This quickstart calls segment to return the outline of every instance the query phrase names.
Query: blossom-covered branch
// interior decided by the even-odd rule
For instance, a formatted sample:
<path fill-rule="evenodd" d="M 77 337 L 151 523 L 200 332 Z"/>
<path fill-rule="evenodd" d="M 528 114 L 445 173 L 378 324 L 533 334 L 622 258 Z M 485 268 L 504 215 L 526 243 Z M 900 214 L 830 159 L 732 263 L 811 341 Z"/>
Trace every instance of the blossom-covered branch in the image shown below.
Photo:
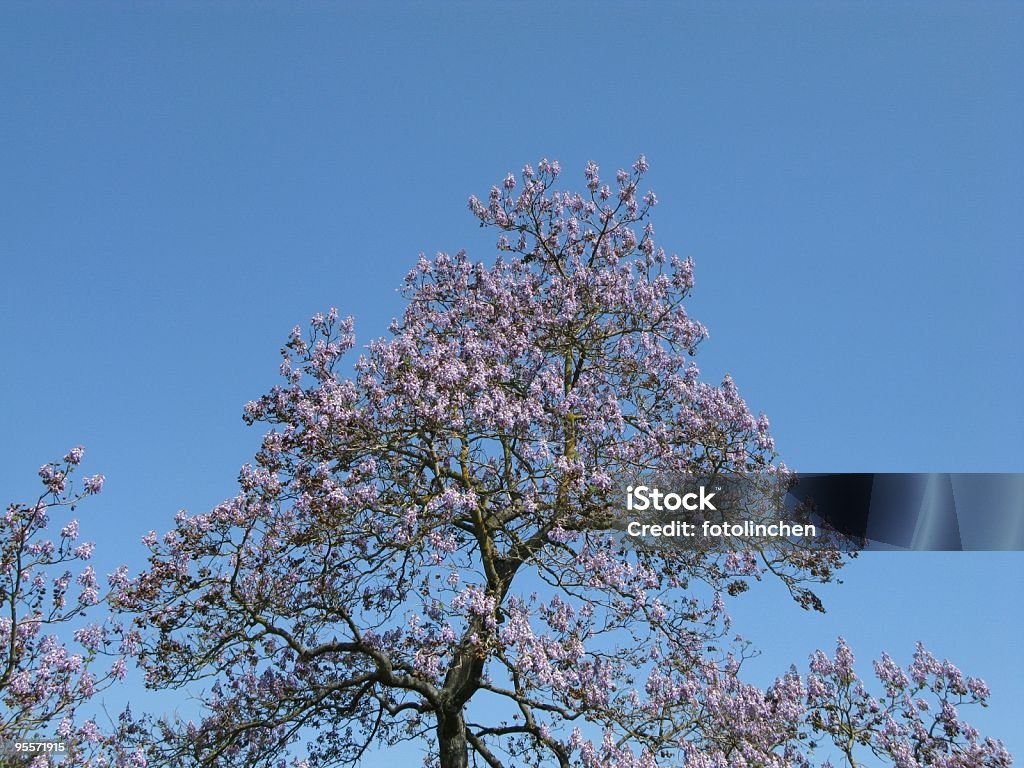
<path fill-rule="evenodd" d="M 63 741 L 65 753 L 35 756 L 32 766 L 46 765 L 59 757 L 65 766 L 106 764 L 109 735 L 104 735 L 95 718 L 80 720 L 78 711 L 99 692 L 125 677 L 125 659 L 133 650 L 132 636 L 123 632 L 120 623 L 96 616 L 104 599 L 93 567 L 89 564 L 95 544 L 81 541 L 78 519 L 65 520 L 57 534 L 48 533 L 54 514 L 66 510 L 74 513 L 82 499 L 102 492 L 104 475 L 85 476 L 76 490 L 72 476 L 85 455 L 82 447 L 74 447 L 58 462 L 45 463 L 38 472 L 44 488 L 34 503 L 11 503 L 0 521 L 0 745 L 9 751 L 14 743 L 42 739 Z M 109 656 L 111 663 L 101 669 L 97 658 Z"/>

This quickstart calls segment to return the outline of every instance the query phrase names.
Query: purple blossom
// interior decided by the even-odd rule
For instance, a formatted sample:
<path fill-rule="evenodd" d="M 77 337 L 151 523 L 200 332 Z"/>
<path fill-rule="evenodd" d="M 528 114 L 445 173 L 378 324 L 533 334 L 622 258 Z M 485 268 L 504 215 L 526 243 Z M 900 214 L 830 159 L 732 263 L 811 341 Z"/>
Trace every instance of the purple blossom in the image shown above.
<path fill-rule="evenodd" d="M 97 494 L 101 492 L 106 478 L 101 474 L 83 478 L 83 485 L 87 493 L 93 494 Z"/>
<path fill-rule="evenodd" d="M 61 531 L 61 536 L 71 541 L 77 540 L 79 533 L 79 525 L 77 520 L 71 520 Z"/>
<path fill-rule="evenodd" d="M 74 557 L 78 559 L 85 560 L 90 559 L 94 551 L 95 545 L 91 542 L 86 542 L 76 547 L 73 553 Z"/>

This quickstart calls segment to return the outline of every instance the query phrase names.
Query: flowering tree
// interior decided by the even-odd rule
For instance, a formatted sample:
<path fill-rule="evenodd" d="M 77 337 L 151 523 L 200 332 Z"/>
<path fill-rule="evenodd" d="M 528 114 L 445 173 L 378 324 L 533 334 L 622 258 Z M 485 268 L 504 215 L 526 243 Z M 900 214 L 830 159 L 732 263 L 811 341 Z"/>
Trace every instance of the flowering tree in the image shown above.
<path fill-rule="evenodd" d="M 160 721 L 150 760 L 169 765 L 277 766 L 291 743 L 309 739 L 310 765 L 355 765 L 370 746 L 417 738 L 428 743 L 428 762 L 446 768 L 474 765 L 646 766 L 809 765 L 822 738 L 848 756 L 865 747 L 900 764 L 1000 765 L 997 749 L 961 726 L 945 705 L 987 695 L 977 682 L 935 685 L 955 673 L 923 656 L 911 680 L 883 664 L 888 699 L 872 700 L 853 678 L 844 645 L 834 661 L 818 657 L 805 680 L 792 671 L 765 692 L 740 681 L 743 648 L 730 645 L 724 599 L 766 575 L 781 579 L 804 608 L 822 607 L 808 585 L 831 580 L 843 561 L 837 552 L 756 550 L 740 553 L 624 548 L 612 528 L 617 477 L 652 470 L 677 473 L 778 472 L 766 418 L 752 416 L 730 378 L 717 387 L 701 382 L 691 356 L 706 332 L 682 304 L 693 285 L 692 264 L 658 248 L 648 217 L 657 199 L 638 190 L 647 163 L 643 157 L 608 186 L 589 163 L 584 193 L 557 191 L 558 164 L 543 161 L 469 204 L 482 226 L 497 227 L 499 258 L 489 267 L 460 254 L 420 260 L 405 282 L 406 312 L 356 360 L 353 379 L 339 374 L 340 361 L 354 346 L 352 321 L 317 314 L 308 337 L 296 327 L 283 351 L 282 384 L 246 408 L 246 420 L 271 425 L 253 465 L 242 468 L 239 495 L 203 515 L 180 514 L 172 532 L 146 537 L 150 567 L 120 591 L 119 608 L 136 612 L 145 639 L 141 659 L 151 686 L 202 688 L 205 710 L 200 722 Z M 925 688 L 941 692 L 942 731 L 919 725 L 924 712 L 905 698 Z"/>
<path fill-rule="evenodd" d="M 79 541 L 79 523 L 74 518 L 67 521 L 56 536 L 46 536 L 52 512 L 65 508 L 73 512 L 79 501 L 102 491 L 104 475 L 85 477 L 79 490 L 73 490 L 71 476 L 83 457 L 83 448 L 75 447 L 60 462 L 47 463 L 38 471 L 45 489 L 33 504 L 10 503 L 0 523 L 0 747 L 3 759 L 13 764 L 20 759 L 26 764 L 47 765 L 59 758 L 65 766 L 103 764 L 108 758 L 99 756 L 107 743 L 94 718 L 76 722 L 76 711 L 96 694 L 125 675 L 125 662 L 120 653 L 126 649 L 116 624 L 90 618 L 101 601 L 98 581 L 91 565 L 83 565 L 92 557 L 94 544 Z M 15 744 L 38 740 L 64 741 L 67 752 L 35 755 L 15 752 Z M 108 653 L 115 657 L 110 667 L 100 672 L 95 663 L 98 656 Z M 60 637 L 72 636 L 72 646 Z"/>

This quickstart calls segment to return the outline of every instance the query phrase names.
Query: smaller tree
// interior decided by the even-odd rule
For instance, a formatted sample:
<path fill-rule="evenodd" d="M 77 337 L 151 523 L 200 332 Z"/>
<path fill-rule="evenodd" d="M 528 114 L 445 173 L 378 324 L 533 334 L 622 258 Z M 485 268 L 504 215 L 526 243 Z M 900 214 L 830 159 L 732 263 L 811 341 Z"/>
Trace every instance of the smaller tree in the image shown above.
<path fill-rule="evenodd" d="M 34 767 L 60 763 L 65 766 L 109 765 L 110 758 L 104 751 L 111 745 L 93 717 L 79 722 L 79 708 L 125 674 L 125 657 L 131 650 L 133 641 L 116 622 L 94 619 L 96 609 L 103 601 L 94 568 L 87 563 L 93 555 L 94 543 L 80 541 L 78 519 L 69 519 L 55 536 L 48 531 L 55 510 L 75 512 L 80 501 L 102 491 L 104 475 L 86 476 L 77 490 L 70 477 L 81 462 L 85 450 L 76 446 L 59 461 L 46 463 L 38 470 L 44 489 L 34 503 L 11 503 L 0 521 L 0 734 L 0 747 L 5 765 L 20 760 L 13 744 L 33 740 L 62 740 L 68 748 L 66 753 L 25 757 L 24 762 Z M 97 669 L 97 658 L 102 655 L 113 656 L 112 664 L 102 672 Z M 122 569 L 112 579 L 123 577 Z"/>
<path fill-rule="evenodd" d="M 873 664 L 874 674 L 883 692 L 873 696 L 854 670 L 854 655 L 843 639 L 839 637 L 834 659 L 819 650 L 812 655 L 807 676 L 802 681 L 793 670 L 775 683 L 765 698 L 767 717 L 782 711 L 802 712 L 802 740 L 812 751 L 818 743 L 832 742 L 842 756 L 843 764 L 853 768 L 873 764 L 864 762 L 866 757 L 902 768 L 1010 768 L 1014 761 L 1000 740 L 981 736 L 978 730 L 962 719 L 962 709 L 974 705 L 987 706 L 990 692 L 984 680 L 965 676 L 951 661 L 938 659 L 918 643 L 910 665 L 904 670 L 886 652 Z"/>

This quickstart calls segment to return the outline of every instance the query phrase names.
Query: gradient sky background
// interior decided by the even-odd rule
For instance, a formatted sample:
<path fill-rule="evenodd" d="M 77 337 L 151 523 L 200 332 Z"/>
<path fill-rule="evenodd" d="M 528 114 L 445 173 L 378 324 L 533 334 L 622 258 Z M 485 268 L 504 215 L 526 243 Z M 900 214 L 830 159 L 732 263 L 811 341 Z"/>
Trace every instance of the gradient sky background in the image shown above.
<path fill-rule="evenodd" d="M 479 230 L 464 204 L 510 171 L 546 156 L 561 160 L 565 185 L 582 186 L 585 161 L 596 160 L 607 177 L 645 151 L 660 204 L 653 219 L 662 245 L 696 259 L 696 290 L 689 310 L 712 331 L 697 360 L 711 380 L 730 370 L 753 409 L 768 412 L 783 459 L 804 471 L 1024 471 L 1024 77 L 1024 5 L 1017 3 L 661 3 L 342 4 L 6 3 L 0 5 L 0 332 L 0 486 L 5 502 L 34 494 L 36 467 L 78 443 L 87 445 L 85 472 L 107 474 L 105 494 L 82 509 L 84 531 L 98 543 L 97 571 L 141 563 L 140 537 L 149 529 L 166 530 L 179 507 L 201 512 L 234 493 L 234 477 L 260 441 L 240 420 L 242 406 L 275 383 L 279 348 L 291 327 L 332 306 L 356 317 L 361 341 L 380 335 L 402 307 L 396 288 L 420 252 L 468 250 L 477 259 L 493 258 L 493 234 Z M 993 685 L 993 706 L 974 721 L 1024 757 L 1024 673 L 1020 659 L 1024 554 L 901 554 L 866 555 L 848 570 L 845 586 L 827 592 L 829 615 L 805 616 L 766 587 L 736 605 L 737 627 L 766 652 L 751 668 L 767 680 L 844 633 L 863 665 L 885 647 L 905 662 L 918 639 Z"/>

